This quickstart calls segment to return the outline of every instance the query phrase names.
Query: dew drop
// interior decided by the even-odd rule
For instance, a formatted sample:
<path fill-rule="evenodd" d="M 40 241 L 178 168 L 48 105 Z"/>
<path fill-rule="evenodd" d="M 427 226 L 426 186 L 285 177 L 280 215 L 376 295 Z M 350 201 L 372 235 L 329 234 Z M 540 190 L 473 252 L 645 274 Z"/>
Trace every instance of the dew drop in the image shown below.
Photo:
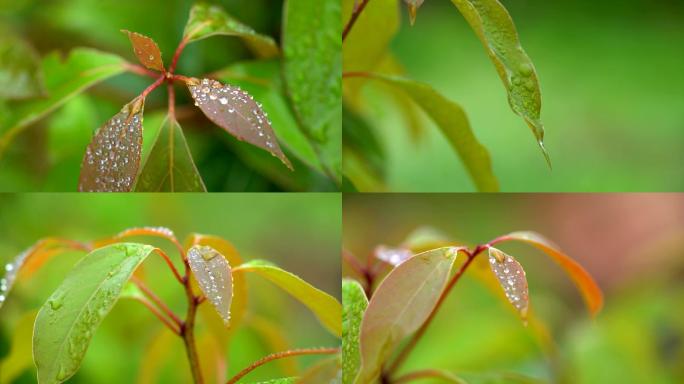
<path fill-rule="evenodd" d="M 228 99 L 224 97 L 223 97 L 219 99 L 219 101 L 221 104 L 226 105 L 228 103 Z"/>

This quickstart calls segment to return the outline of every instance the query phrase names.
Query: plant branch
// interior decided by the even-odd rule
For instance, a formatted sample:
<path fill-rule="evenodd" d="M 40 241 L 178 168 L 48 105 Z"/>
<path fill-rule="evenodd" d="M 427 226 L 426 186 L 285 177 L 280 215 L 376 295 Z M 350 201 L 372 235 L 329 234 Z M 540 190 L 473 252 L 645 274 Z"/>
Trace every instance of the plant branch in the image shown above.
<path fill-rule="evenodd" d="M 241 371 L 227 382 L 227 384 L 233 384 L 238 382 L 241 378 L 260 366 L 274 360 L 293 356 L 319 354 L 335 354 L 339 352 L 339 348 L 309 348 L 307 349 L 301 349 L 291 350 L 275 353 L 258 360 L 246 368 Z"/>
<path fill-rule="evenodd" d="M 180 275 L 178 271 L 173 264 L 170 259 L 168 255 L 160 249 L 159 248 L 155 248 L 155 252 L 162 256 L 162 257 L 170 268 L 176 279 L 176 280 L 182 284 L 184 284 L 184 280 Z"/>
<path fill-rule="evenodd" d="M 147 299 L 144 297 L 135 297 L 135 299 L 141 303 L 147 308 L 166 326 L 174 333 L 179 336 L 181 332 L 180 327 L 172 322 L 160 312 L 158 308 Z"/>
<path fill-rule="evenodd" d="M 407 374 L 399 377 L 391 382 L 393 384 L 408 383 L 408 382 L 423 378 L 435 378 L 442 379 L 449 382 L 453 383 L 466 384 L 463 380 L 456 377 L 448 373 L 439 370 L 431 369 L 426 369 L 413 372 Z"/>
<path fill-rule="evenodd" d="M 198 301 L 192 290 L 189 265 L 187 259 L 184 260 L 185 266 L 185 275 L 183 279 L 186 295 L 188 302 L 188 307 L 185 320 L 182 324 L 180 334 L 183 339 L 193 378 L 195 384 L 202 384 L 203 380 L 194 335 L 194 328 Z"/>
<path fill-rule="evenodd" d="M 169 80 L 167 84 L 168 98 L 168 115 L 170 119 L 175 120 L 176 120 L 175 113 L 175 91 L 174 86 L 172 80 Z"/>
<path fill-rule="evenodd" d="M 185 47 L 188 43 L 189 41 L 188 39 L 184 37 L 179 44 L 176 50 L 172 59 L 171 65 L 169 67 L 168 74 L 173 75 L 177 66 L 178 61 L 181 54 Z"/>
<path fill-rule="evenodd" d="M 154 83 L 153 83 L 142 92 L 140 96 L 144 99 L 150 93 L 160 85 L 162 84 L 166 77 L 165 75 L 160 75 Z"/>
<path fill-rule="evenodd" d="M 182 323 L 180 318 L 148 287 L 137 277 L 133 276 L 131 280 L 149 299 L 153 301 L 158 308 L 162 310 L 165 314 L 171 318 L 179 329 Z"/>
<path fill-rule="evenodd" d="M 159 77 L 159 73 L 150 70 L 142 66 L 136 64 L 130 63 L 124 63 L 124 68 L 128 71 L 139 75 L 146 76 L 154 78 L 158 78 Z"/>
<path fill-rule="evenodd" d="M 351 30 L 357 19 L 360 15 L 369 1 L 370 0 L 361 0 L 361 4 L 356 4 L 356 2 L 350 18 L 343 31 L 342 38 L 343 43 L 348 34 Z"/>

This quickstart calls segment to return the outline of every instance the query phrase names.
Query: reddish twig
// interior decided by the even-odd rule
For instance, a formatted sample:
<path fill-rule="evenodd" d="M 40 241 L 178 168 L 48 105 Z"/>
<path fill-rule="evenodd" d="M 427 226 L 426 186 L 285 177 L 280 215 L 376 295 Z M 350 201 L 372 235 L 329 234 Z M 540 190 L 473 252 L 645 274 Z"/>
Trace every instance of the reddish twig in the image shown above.
<path fill-rule="evenodd" d="M 172 80 L 168 80 L 170 81 L 167 83 L 168 99 L 168 115 L 170 119 L 175 120 L 176 120 L 175 113 L 175 91 L 174 86 Z"/>
<path fill-rule="evenodd" d="M 342 38 L 343 43 L 345 39 L 365 7 L 370 0 L 362 0 L 360 4 L 356 4 L 352 12 L 350 19 L 346 25 L 343 31 Z"/>
<path fill-rule="evenodd" d="M 238 382 L 241 378 L 260 366 L 274 360 L 293 356 L 319 354 L 334 354 L 340 352 L 339 348 L 310 348 L 308 349 L 299 349 L 280 352 L 269 355 L 253 363 L 248 367 L 241 371 L 227 382 L 227 384 L 233 384 Z"/>
<path fill-rule="evenodd" d="M 150 70 L 142 66 L 135 64 L 129 63 L 125 63 L 124 68 L 128 71 L 139 75 L 151 77 L 155 79 L 159 77 L 159 73 Z"/>
<path fill-rule="evenodd" d="M 171 261 L 168 255 L 160 249 L 159 248 L 155 248 L 155 252 L 162 256 L 162 257 L 170 268 L 176 279 L 176 280 L 182 284 L 184 284 L 184 280 L 179 273 Z"/>
<path fill-rule="evenodd" d="M 192 79 L 190 77 L 182 76 L 184 75 L 173 74 L 171 77 L 172 80 L 177 81 L 181 81 L 185 83 L 186 83 Z"/>
<path fill-rule="evenodd" d="M 176 50 L 172 59 L 171 65 L 169 66 L 168 73 L 172 75 L 174 74 L 180 56 L 185 47 L 188 43 L 189 42 L 187 38 L 183 38 L 179 44 Z"/>
<path fill-rule="evenodd" d="M 166 78 L 165 75 L 160 75 L 154 83 L 153 83 L 149 86 L 142 92 L 140 96 L 145 99 L 149 93 L 150 93 L 160 85 L 163 83 Z"/>
<path fill-rule="evenodd" d="M 182 322 L 180 318 L 148 287 L 138 278 L 134 276 L 131 280 L 149 299 L 153 301 L 158 308 L 164 312 L 167 316 L 171 318 L 176 325 L 180 328 Z"/>
<path fill-rule="evenodd" d="M 144 297 L 135 297 L 135 299 L 144 305 L 148 309 L 166 326 L 174 333 L 177 335 L 180 335 L 181 331 L 179 326 L 178 326 L 172 322 L 159 311 L 159 309 L 148 300 Z"/>

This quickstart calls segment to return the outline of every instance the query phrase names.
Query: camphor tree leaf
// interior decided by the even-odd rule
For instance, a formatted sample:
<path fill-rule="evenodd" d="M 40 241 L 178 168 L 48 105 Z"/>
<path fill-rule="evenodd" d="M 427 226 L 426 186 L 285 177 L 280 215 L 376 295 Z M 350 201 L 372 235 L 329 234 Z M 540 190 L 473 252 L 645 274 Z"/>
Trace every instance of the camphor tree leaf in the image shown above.
<path fill-rule="evenodd" d="M 353 382 L 360 368 L 360 353 L 359 349 L 361 324 L 364 313 L 368 305 L 368 300 L 362 287 L 357 281 L 349 279 L 343 279 L 342 284 L 342 301 L 343 305 L 342 322 L 343 333 L 342 334 L 342 384 L 349 384 Z"/>
<path fill-rule="evenodd" d="M 227 326 L 230 322 L 230 314 L 233 291 L 231 268 L 226 258 L 217 251 L 209 246 L 194 246 L 187 251 L 188 262 L 200 289 L 214 307 L 221 317 Z"/>
<path fill-rule="evenodd" d="M 415 22 L 416 17 L 418 8 L 423 4 L 424 0 L 404 0 L 404 1 L 407 5 L 409 13 L 410 24 L 413 26 Z"/>
<path fill-rule="evenodd" d="M 507 299 L 516 309 L 526 325 L 529 303 L 529 294 L 525 271 L 517 260 L 501 251 L 491 246 L 488 251 L 489 255 L 489 261 L 491 269 L 498 280 L 505 293 Z"/>
<path fill-rule="evenodd" d="M 490 192 L 498 190 L 498 182 L 493 173 L 489 154 L 486 149 L 476 138 L 471 130 L 467 117 L 459 105 L 447 99 L 428 85 L 402 78 L 377 74 L 368 74 L 369 77 L 375 78 L 393 86 L 404 92 L 426 112 L 446 137 L 461 159 L 471 178 L 479 191 Z"/>
<path fill-rule="evenodd" d="M 269 280 L 301 302 L 310 309 L 326 329 L 340 338 L 342 332 L 341 318 L 342 312 L 341 304 L 335 298 L 311 285 L 297 276 L 278 267 L 268 262 L 260 260 L 252 260 L 233 269 L 233 273 L 242 272 L 254 272 Z"/>
<path fill-rule="evenodd" d="M 541 94 L 536 72 L 532 62 L 521 46 L 517 32 L 513 21 L 505 7 L 497 0 L 451 0 L 478 36 L 485 48 L 507 90 L 509 105 L 514 112 L 523 118 L 534 134 L 547 162 L 550 167 L 550 160 L 543 143 L 544 135 L 544 128 L 540 119 L 541 101 Z"/>
<path fill-rule="evenodd" d="M 79 367 L 93 335 L 100 323 L 117 301 L 123 287 L 135 270 L 154 250 L 152 246 L 133 243 L 120 243 L 97 249 L 84 257 L 71 271 L 66 278 L 39 311 L 34 328 L 33 344 L 34 358 L 40 383 L 60 383 L 74 375 Z"/>
<path fill-rule="evenodd" d="M 142 126 L 144 103 L 144 97 L 138 96 L 124 107 L 98 130 L 86 150 L 82 163 L 78 189 L 82 192 L 128 192 L 132 190 L 139 170 L 142 147 Z"/>
<path fill-rule="evenodd" d="M 163 63 L 160 49 L 154 40 L 149 37 L 143 35 L 136 32 L 133 32 L 126 30 L 121 31 L 127 34 L 133 47 L 135 54 L 140 62 L 147 68 L 163 72 L 165 70 Z"/>
<path fill-rule="evenodd" d="M 0 159 L 8 146 L 17 134 L 23 131 L 26 127 L 60 106 L 77 94 L 96 83 L 121 73 L 125 70 L 125 61 L 118 56 L 86 48 L 78 48 L 71 51 L 66 60 L 62 60 L 57 52 L 51 54 L 45 57 L 42 62 L 42 72 L 48 96 L 23 103 L 13 108 L 9 117 L 1 121 L 0 134 Z"/>
<path fill-rule="evenodd" d="M 43 95 L 45 91 L 43 81 L 40 65 L 40 59 L 36 51 L 24 40 L 4 28 L 0 28 L 0 99 L 21 99 L 39 96 Z"/>
<path fill-rule="evenodd" d="M 283 14 L 283 41 L 284 59 L 283 74 L 288 94 L 298 118 L 306 132 L 318 141 L 331 140 L 339 140 L 339 137 L 330 136 L 328 128 L 330 120 L 340 120 L 342 51 L 340 35 L 342 31 L 341 20 L 341 5 L 339 0 L 323 0 L 312 2 L 287 0 Z"/>
<path fill-rule="evenodd" d="M 380 284 L 371 299 L 362 321 L 360 338 L 361 344 L 361 369 L 354 383 L 371 383 L 380 373 L 383 364 L 402 340 L 407 336 L 416 331 L 425 321 L 434 308 L 448 281 L 451 269 L 456 258 L 459 248 L 445 247 L 417 254 L 391 271 Z"/>
<path fill-rule="evenodd" d="M 206 192 L 206 188 L 194 163 L 181 127 L 175 119 L 167 118 L 162 125 L 151 151 L 146 159 L 135 188 L 139 192 Z"/>
<path fill-rule="evenodd" d="M 190 42 L 197 41 L 211 36 L 218 35 L 236 36 L 242 39 L 250 50 L 260 57 L 267 58 L 277 56 L 279 52 L 277 45 L 273 39 L 269 36 L 259 34 L 250 27 L 242 23 L 228 14 L 220 7 L 201 2 L 194 5 L 190 12 L 190 15 L 184 30 L 184 39 Z"/>
<path fill-rule="evenodd" d="M 500 241 L 520 241 L 530 244 L 546 253 L 565 270 L 581 292 L 586 303 L 592 315 L 596 315 L 603 305 L 603 295 L 601 290 L 591 276 L 581 265 L 561 251 L 556 245 L 538 233 L 529 231 L 515 232 L 499 237 Z"/>
<path fill-rule="evenodd" d="M 240 140 L 243 140 L 258 147 L 266 150 L 281 160 L 288 168 L 292 169 L 291 164 L 280 148 L 266 113 L 262 109 L 260 104 L 244 91 L 237 87 L 222 84 L 216 80 L 205 79 L 199 80 L 194 78 L 189 80 L 187 84 L 195 103 L 210 120 Z"/>

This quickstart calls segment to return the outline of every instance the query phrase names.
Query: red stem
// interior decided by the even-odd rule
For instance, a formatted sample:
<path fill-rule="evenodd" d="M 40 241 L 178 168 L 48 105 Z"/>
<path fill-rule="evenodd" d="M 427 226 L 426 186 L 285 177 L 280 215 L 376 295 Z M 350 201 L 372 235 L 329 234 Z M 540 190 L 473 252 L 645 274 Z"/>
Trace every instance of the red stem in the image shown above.
<path fill-rule="evenodd" d="M 356 6 L 354 8 L 351 16 L 343 31 L 342 38 L 343 43 L 348 34 L 351 30 L 357 19 L 369 1 L 370 0 L 362 0 L 362 2 Z"/>
<path fill-rule="evenodd" d="M 125 69 L 132 73 L 134 73 L 139 75 L 146 76 L 154 78 L 158 78 L 159 77 L 159 73 L 150 70 L 142 66 L 135 64 L 129 63 L 125 63 L 124 66 Z"/>
<path fill-rule="evenodd" d="M 167 84 L 168 96 L 168 114 L 170 119 L 174 120 L 176 119 L 175 114 L 175 91 L 173 83 L 172 78 L 170 78 Z"/>
<path fill-rule="evenodd" d="M 177 335 L 180 335 L 180 328 L 172 322 L 160 312 L 158 308 L 156 307 L 149 301 L 144 297 L 135 297 L 135 299 L 144 305 L 148 309 L 166 326 L 174 333 Z"/>
<path fill-rule="evenodd" d="M 280 352 L 269 355 L 253 363 L 248 367 L 241 371 L 227 382 L 227 384 L 233 384 L 238 382 L 241 378 L 260 366 L 274 360 L 293 356 L 317 354 L 335 354 L 339 352 L 339 348 L 309 348 L 307 349 L 299 349 Z"/>
<path fill-rule="evenodd" d="M 154 83 L 153 83 L 149 86 L 142 92 L 140 96 L 145 99 L 149 93 L 150 93 L 155 89 L 162 84 L 166 77 L 165 75 L 160 75 Z"/>
<path fill-rule="evenodd" d="M 177 66 L 178 61 L 181 54 L 188 42 L 187 38 L 183 38 L 179 44 L 176 50 L 172 59 L 172 62 L 169 68 L 168 73 L 171 75 L 173 75 Z"/>
<path fill-rule="evenodd" d="M 182 322 L 180 318 L 149 288 L 139 279 L 135 277 L 132 277 L 131 280 L 146 296 L 156 304 L 159 309 L 160 309 L 173 320 L 174 323 L 180 328 Z"/>

